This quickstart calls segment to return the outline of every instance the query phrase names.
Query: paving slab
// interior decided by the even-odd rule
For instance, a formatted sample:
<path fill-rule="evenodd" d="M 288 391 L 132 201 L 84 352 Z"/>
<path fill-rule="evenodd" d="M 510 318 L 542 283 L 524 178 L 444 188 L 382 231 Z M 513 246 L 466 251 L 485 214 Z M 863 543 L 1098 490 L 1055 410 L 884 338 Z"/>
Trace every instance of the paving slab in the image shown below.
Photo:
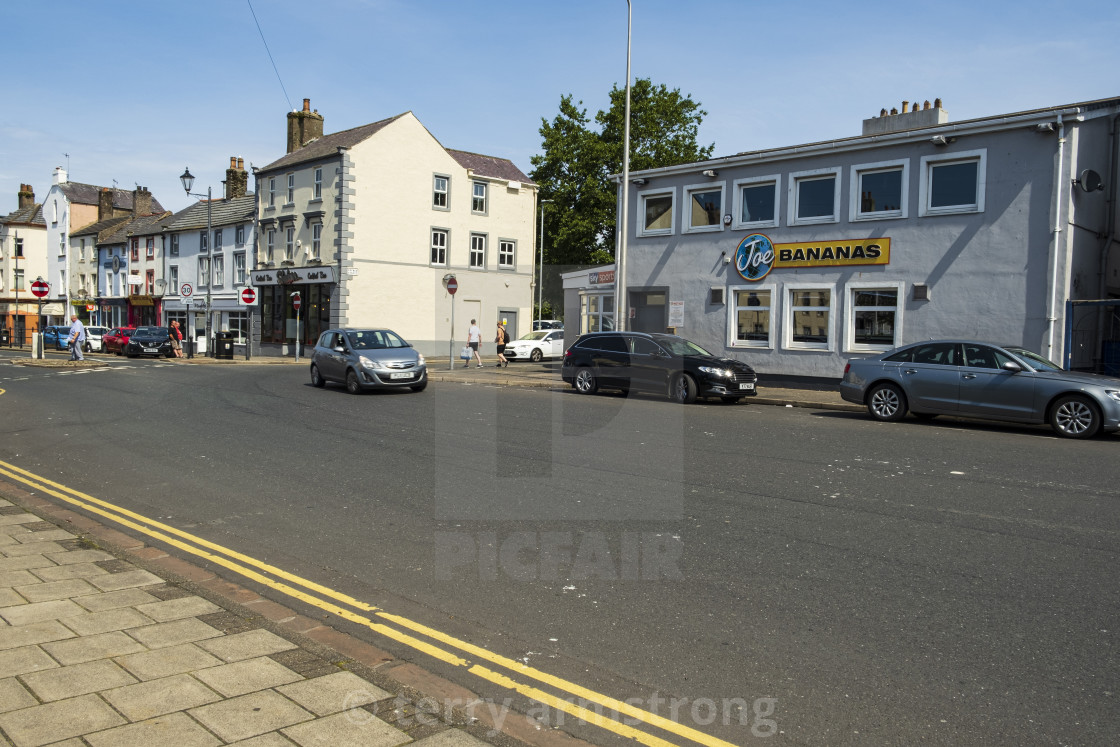
<path fill-rule="evenodd" d="M 85 737 L 92 747 L 210 747 L 221 744 L 221 741 L 184 713 L 174 713 L 149 720 L 100 732 Z"/>
<path fill-rule="evenodd" d="M 220 631 L 195 618 L 186 619 L 137 628 L 130 631 L 130 635 L 150 648 L 160 648 L 212 638 L 222 635 Z"/>
<path fill-rule="evenodd" d="M 101 634 L 81 637 L 64 641 L 42 644 L 43 648 L 62 665 L 71 665 L 99 659 L 126 655 L 145 650 L 144 646 L 124 632 L 114 631 Z"/>
<path fill-rule="evenodd" d="M 189 643 L 120 657 L 115 660 L 141 680 L 153 680 L 219 665 L 224 662 L 193 644 Z"/>
<path fill-rule="evenodd" d="M 373 685 L 349 671 L 336 673 L 275 688 L 278 692 L 290 698 L 306 709 L 320 716 L 330 715 L 356 708 L 391 697 L 391 693 Z"/>
<path fill-rule="evenodd" d="M 0 588 L 0 608 L 15 606 L 27 603 L 27 599 L 11 588 Z"/>
<path fill-rule="evenodd" d="M 267 690 L 188 710 L 189 714 L 226 741 L 236 741 L 260 735 L 312 719 L 313 715 L 274 691 Z"/>
<path fill-rule="evenodd" d="M 47 620 L 55 620 L 65 617 L 69 617 L 82 613 L 83 609 L 70 600 L 55 600 L 46 602 L 32 603 L 4 608 L 0 608 L 0 616 L 12 626 L 24 625 Z"/>
<path fill-rule="evenodd" d="M 36 698 L 14 677 L 0 679 L 0 713 L 27 708 L 38 704 Z"/>
<path fill-rule="evenodd" d="M 270 733 L 233 743 L 231 747 L 295 747 L 295 743 L 286 738 L 278 732 L 270 732 Z"/>
<path fill-rule="evenodd" d="M 107 575 L 107 571 L 92 563 L 77 563 L 63 566 L 51 566 L 39 568 L 33 570 L 34 575 L 43 581 L 59 581 L 78 578 Z"/>
<path fill-rule="evenodd" d="M 4 678 L 57 667 L 60 665 L 38 646 L 26 646 L 19 648 L 0 651 L 0 678 Z"/>
<path fill-rule="evenodd" d="M 37 515 L 26 513 L 6 515 L 0 515 L 0 526 L 7 526 L 23 524 L 36 523 L 43 521 Z"/>
<path fill-rule="evenodd" d="M 66 699 L 97 692 L 101 690 L 137 683 L 136 679 L 110 660 L 103 659 L 22 675 L 23 684 L 42 701 L 47 702 Z"/>
<path fill-rule="evenodd" d="M 8 557 L 0 558 L 0 572 L 44 567 L 57 565 L 44 555 L 35 554 L 26 556 Z"/>
<path fill-rule="evenodd" d="M 318 719 L 283 729 L 281 732 L 302 747 L 395 747 L 412 741 L 408 735 L 365 711 L 359 710 Z M 362 718 L 355 717 L 358 713 L 366 715 Z"/>
<path fill-rule="evenodd" d="M 3 546 L 0 550 L 5 557 L 14 557 L 27 555 L 53 553 L 64 552 L 64 548 L 54 541 L 34 542 L 21 543 L 18 539 L 16 544 L 11 544 Z"/>
<path fill-rule="evenodd" d="M 198 596 L 188 596 L 181 598 L 156 602 L 138 606 L 137 610 L 158 622 L 166 622 L 201 615 L 209 614 L 221 611 L 221 608 Z"/>
<path fill-rule="evenodd" d="M 67 565 L 71 564 L 93 562 L 113 559 L 112 555 L 106 552 L 99 550 L 88 549 L 84 550 L 73 550 L 47 554 L 46 557 L 59 565 Z"/>
<path fill-rule="evenodd" d="M 298 648 L 294 644 L 264 629 L 257 629 L 203 641 L 197 645 L 227 662 L 239 661 Z"/>
<path fill-rule="evenodd" d="M 8 571 L 0 571 L 0 588 L 7 588 L 34 583 L 39 577 L 26 570 L 10 570 Z"/>
<path fill-rule="evenodd" d="M 68 628 L 80 635 L 94 635 L 107 632 L 123 630 L 151 625 L 154 621 L 130 607 L 93 613 L 85 613 L 62 619 L 61 622 Z"/>
<path fill-rule="evenodd" d="M 0 650 L 4 650 L 43 643 L 73 638 L 75 634 L 69 628 L 54 620 L 49 620 L 21 626 L 11 626 L 5 629 L 0 636 Z"/>
<path fill-rule="evenodd" d="M 182 711 L 211 703 L 221 699 L 221 696 L 187 673 L 168 677 L 144 682 L 101 692 L 102 697 L 131 721 L 137 722 L 178 711 Z"/>
<path fill-rule="evenodd" d="M 218 666 L 195 672 L 197 678 L 226 697 L 233 697 L 302 680 L 302 676 L 267 657 L 259 657 L 254 659 Z"/>
<path fill-rule="evenodd" d="M 112 591 L 136 587 L 150 586 L 163 583 L 162 579 L 147 571 L 141 570 L 113 573 L 93 578 L 89 581 L 103 591 Z"/>
<path fill-rule="evenodd" d="M 125 724 L 125 720 L 97 696 L 92 694 L 0 714 L 0 726 L 16 747 L 38 747 L 70 738 L 97 732 Z"/>
<path fill-rule="evenodd" d="M 64 529 L 53 529 L 28 533 L 19 537 L 18 541 L 22 543 L 52 542 L 69 540 L 75 538 L 74 534 Z"/>
<path fill-rule="evenodd" d="M 90 612 L 98 612 L 107 610 L 138 605 L 158 600 L 154 596 L 138 588 L 130 588 L 122 590 L 106 592 L 82 597 L 75 601 Z"/>
<path fill-rule="evenodd" d="M 92 586 L 85 580 L 79 578 L 60 581 L 45 582 L 13 588 L 31 603 L 67 599 L 93 593 L 97 593 L 97 589 Z"/>

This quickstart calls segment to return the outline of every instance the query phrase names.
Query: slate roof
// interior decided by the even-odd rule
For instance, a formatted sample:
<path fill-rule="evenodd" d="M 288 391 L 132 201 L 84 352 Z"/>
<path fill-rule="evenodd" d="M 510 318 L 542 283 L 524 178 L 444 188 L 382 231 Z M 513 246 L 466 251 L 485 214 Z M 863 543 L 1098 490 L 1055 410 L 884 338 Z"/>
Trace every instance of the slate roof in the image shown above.
<path fill-rule="evenodd" d="M 251 222 L 255 219 L 256 207 L 256 198 L 254 193 L 248 193 L 244 196 L 231 199 L 214 199 L 210 202 L 211 226 L 225 226 Z M 207 201 L 203 199 L 176 213 L 163 217 L 160 223 L 162 229 L 174 231 L 197 229 L 205 229 L 207 225 Z"/>
<path fill-rule="evenodd" d="M 9 224 L 22 224 L 40 226 L 46 226 L 42 211 L 42 203 L 36 203 L 30 207 L 21 210 L 17 210 L 0 219 L 0 223 Z"/>
<path fill-rule="evenodd" d="M 162 229 L 161 223 L 171 214 L 166 211 L 158 215 L 141 216 L 134 219 L 126 219 L 125 223 L 116 227 L 105 235 L 100 237 L 98 243 L 105 244 L 126 244 L 130 234 L 134 236 L 154 235 L 160 233 Z"/>
<path fill-rule="evenodd" d="M 462 166 L 480 176 L 518 182 L 525 184 L 534 184 L 530 178 L 508 159 L 500 158 L 451 149 L 446 149 L 449 154 Z"/>
<path fill-rule="evenodd" d="M 351 147 L 365 140 L 384 127 L 407 114 L 407 112 L 380 121 L 321 137 L 267 165 L 260 171 L 265 172 L 290 166 L 296 164 L 325 158 L 336 154 L 339 147 Z"/>
<path fill-rule="evenodd" d="M 102 187 L 76 182 L 67 182 L 57 185 L 71 203 L 94 205 L 99 205 L 99 197 Z M 133 192 L 119 189 L 113 187 L 113 208 L 132 210 L 133 206 Z M 153 213 L 163 213 L 164 209 L 153 195 L 151 207 Z"/>
<path fill-rule="evenodd" d="M 114 233 L 119 227 L 132 220 L 132 216 L 119 216 L 95 222 L 70 233 L 71 238 L 85 236 L 95 236 L 96 243 L 104 243 L 107 237 Z"/>

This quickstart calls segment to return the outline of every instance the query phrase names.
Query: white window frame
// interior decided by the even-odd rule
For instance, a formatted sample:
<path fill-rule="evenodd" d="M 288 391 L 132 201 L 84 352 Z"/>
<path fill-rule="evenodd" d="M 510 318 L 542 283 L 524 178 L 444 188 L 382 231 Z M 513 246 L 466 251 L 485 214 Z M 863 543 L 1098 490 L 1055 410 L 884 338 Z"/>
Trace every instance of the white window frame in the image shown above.
<path fill-rule="evenodd" d="M 700 233 L 719 232 L 724 230 L 723 217 L 726 213 L 726 181 L 701 184 L 685 185 L 682 189 L 683 193 L 681 218 L 682 234 Z M 693 193 L 706 192 L 714 192 L 719 191 L 720 197 L 720 207 L 716 225 L 707 225 L 695 226 L 691 225 L 692 209 L 692 202 L 691 197 Z"/>
<path fill-rule="evenodd" d="M 986 149 L 978 149 L 922 157 L 920 161 L 919 198 L 919 217 L 971 213 L 983 213 L 985 209 L 986 175 Z M 931 179 L 933 169 L 938 166 L 949 165 L 955 162 L 966 162 L 977 161 L 976 203 L 970 205 L 950 206 L 933 208 L 929 206 L 929 200 L 932 196 Z"/>
<path fill-rule="evenodd" d="M 178 265 L 169 265 L 168 272 L 168 291 L 170 295 L 179 295 L 179 269 Z"/>
<path fill-rule="evenodd" d="M 516 241 L 509 239 L 499 239 L 498 266 L 498 270 L 516 270 Z"/>
<path fill-rule="evenodd" d="M 842 167 L 816 169 L 790 173 L 789 180 L 787 202 L 788 208 L 787 225 L 791 226 L 804 225 L 815 225 L 839 222 L 839 210 Z M 834 184 L 833 206 L 831 215 L 823 216 L 817 216 L 799 219 L 797 215 L 799 196 L 799 187 L 801 183 L 818 180 L 829 176 L 833 177 Z"/>
<path fill-rule="evenodd" d="M 294 226 L 290 225 L 285 229 L 285 250 L 284 257 L 286 261 L 294 261 L 295 253 L 295 230 Z"/>
<path fill-rule="evenodd" d="M 312 258 L 317 259 L 321 259 L 321 240 L 323 224 L 320 222 L 312 223 Z"/>
<path fill-rule="evenodd" d="M 728 303 L 728 339 L 727 346 L 732 348 L 766 350 L 773 350 L 775 346 L 775 324 L 780 312 L 781 302 L 781 295 L 778 286 L 772 283 L 758 284 L 751 283 L 728 286 L 726 290 Z M 771 301 L 769 307 L 769 326 L 767 330 L 767 340 L 763 343 L 755 341 L 741 340 L 737 339 L 738 321 L 738 309 L 751 307 L 740 307 L 735 301 L 737 292 L 769 292 Z"/>
<path fill-rule="evenodd" d="M 295 174 L 293 172 L 287 174 L 287 191 L 286 195 L 287 199 L 285 205 L 294 205 L 295 179 Z"/>
<path fill-rule="evenodd" d="M 782 286 L 782 348 L 790 350 L 802 350 L 832 352 L 836 352 L 836 309 L 837 285 L 828 283 L 791 283 Z M 793 342 L 794 322 L 793 316 L 798 307 L 793 304 L 792 295 L 798 291 L 815 291 L 818 290 L 830 290 L 829 307 L 808 307 L 817 310 L 828 310 L 828 320 L 825 343 Z"/>
<path fill-rule="evenodd" d="M 223 229 L 219 228 L 214 229 L 214 237 L 213 241 L 215 253 L 222 251 L 223 245 Z"/>
<path fill-rule="evenodd" d="M 268 184 L 268 203 L 267 207 L 271 208 L 275 207 L 276 187 L 276 177 L 269 177 Z"/>
<path fill-rule="evenodd" d="M 170 247 L 170 256 L 179 256 L 179 234 L 172 234 L 170 238 L 171 238 Z"/>
<path fill-rule="evenodd" d="M 446 211 L 450 210 L 450 188 L 451 176 L 437 173 L 433 175 L 433 188 L 432 209 L 437 210 Z M 442 190 L 439 189 L 439 183 L 440 179 L 444 182 L 444 186 Z M 438 197 L 443 196 L 443 205 L 438 204 Z"/>
<path fill-rule="evenodd" d="M 209 242 L 208 235 L 206 230 L 200 230 L 199 233 L 199 252 L 209 252 Z"/>
<path fill-rule="evenodd" d="M 850 169 L 849 221 L 853 222 L 862 221 L 892 219 L 904 219 L 908 217 L 909 199 L 909 158 L 896 160 L 854 165 Z M 866 212 L 862 212 L 862 196 L 861 179 L 863 175 L 901 170 L 901 187 L 900 206 L 899 210 Z"/>
<path fill-rule="evenodd" d="M 752 229 L 778 227 L 779 223 L 781 184 L 782 178 L 781 174 L 768 175 L 734 180 L 733 185 L 733 202 L 731 208 L 732 218 L 732 229 Z M 743 221 L 741 217 L 742 191 L 747 188 L 761 186 L 767 184 L 772 184 L 774 193 L 774 215 L 769 219 L 754 221 Z"/>
<path fill-rule="evenodd" d="M 321 200 L 322 198 L 323 170 L 321 166 L 314 170 L 313 193 L 313 200 Z"/>
<path fill-rule="evenodd" d="M 244 245 L 245 241 L 245 225 L 239 225 L 236 227 L 235 238 L 235 243 L 238 247 Z"/>
<path fill-rule="evenodd" d="M 676 188 L 662 188 L 639 191 L 637 195 L 636 226 L 636 236 L 641 237 L 647 237 L 673 235 L 676 230 Z M 647 230 L 645 226 L 645 217 L 646 213 L 645 204 L 648 199 L 668 196 L 671 202 L 669 211 L 670 225 L 668 229 L 659 229 Z"/>
<path fill-rule="evenodd" d="M 224 256 L 219 254 L 213 257 L 213 271 L 212 275 L 213 281 L 213 287 L 224 287 Z"/>
<path fill-rule="evenodd" d="M 436 266 L 446 267 L 448 263 L 447 256 L 450 230 L 445 228 L 433 227 L 430 231 L 429 254 L 429 265 Z M 437 235 L 442 236 L 442 243 L 437 242 Z M 438 260 L 436 256 L 438 250 Z"/>
<path fill-rule="evenodd" d="M 843 345 L 845 352 L 881 352 L 893 349 L 901 344 L 901 331 L 903 327 L 903 313 L 905 306 L 905 282 L 853 282 L 844 286 L 845 298 L 844 318 L 845 324 Z M 892 343 L 883 345 L 856 344 L 855 339 L 855 313 L 864 308 L 855 306 L 854 296 L 859 292 L 869 290 L 887 290 L 896 292 L 895 318 Z M 888 307 L 865 307 L 883 309 Z"/>
<path fill-rule="evenodd" d="M 208 287 L 210 280 L 210 264 L 209 266 L 210 258 L 207 256 L 201 256 L 198 261 L 198 272 L 199 276 L 197 285 L 201 287 Z"/>
<path fill-rule="evenodd" d="M 234 276 L 234 284 L 237 286 L 242 286 L 246 284 L 246 256 L 245 252 L 236 252 L 233 254 Z"/>
<path fill-rule="evenodd" d="M 487 235 L 483 233 L 475 233 L 471 232 L 469 240 L 469 248 L 468 265 L 471 270 L 482 270 L 486 269 L 486 261 Z M 481 262 L 476 264 L 475 259 L 476 255 L 481 255 Z M 481 248 L 476 251 L 476 240 L 481 243 Z"/>
<path fill-rule="evenodd" d="M 472 180 L 471 203 L 471 210 L 472 214 L 483 215 L 487 215 L 489 203 L 488 186 L 487 182 L 476 180 Z M 476 208 L 475 203 L 478 198 L 482 200 L 482 205 L 481 209 Z M 482 187 L 482 194 L 481 198 L 476 193 L 478 187 Z"/>
<path fill-rule="evenodd" d="M 274 260 L 275 238 L 276 232 L 273 228 L 266 229 L 266 261 L 270 263 L 275 261 Z"/>

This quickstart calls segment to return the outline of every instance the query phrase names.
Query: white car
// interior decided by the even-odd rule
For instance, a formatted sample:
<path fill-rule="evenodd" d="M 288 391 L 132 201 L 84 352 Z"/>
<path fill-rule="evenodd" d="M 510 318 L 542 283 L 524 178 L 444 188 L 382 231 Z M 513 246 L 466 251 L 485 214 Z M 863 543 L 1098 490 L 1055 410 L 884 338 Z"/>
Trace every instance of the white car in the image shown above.
<path fill-rule="evenodd" d="M 102 340 L 102 336 L 109 333 L 109 328 L 98 326 L 85 326 L 86 338 L 84 349 L 85 352 L 103 352 L 104 349 Z"/>
<path fill-rule="evenodd" d="M 542 329 L 528 334 L 519 339 L 508 344 L 504 353 L 505 357 L 510 360 L 530 360 L 534 362 L 538 362 L 545 358 L 554 358 L 562 356 L 563 352 L 564 331 L 560 329 Z"/>

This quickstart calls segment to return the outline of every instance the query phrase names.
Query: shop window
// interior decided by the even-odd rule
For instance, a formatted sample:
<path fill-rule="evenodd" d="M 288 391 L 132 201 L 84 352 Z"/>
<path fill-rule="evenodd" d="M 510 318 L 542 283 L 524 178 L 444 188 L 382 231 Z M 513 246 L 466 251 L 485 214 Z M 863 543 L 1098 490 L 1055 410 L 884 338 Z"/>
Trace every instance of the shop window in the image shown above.
<path fill-rule="evenodd" d="M 710 184 L 698 185 L 685 188 L 686 201 L 685 232 L 717 231 L 722 229 L 723 186 L 714 187 Z"/>
<path fill-rule="evenodd" d="M 849 219 L 853 221 L 896 218 L 906 218 L 908 214 L 908 160 L 892 162 L 885 162 L 859 165 L 852 168 L 850 184 L 850 202 Z"/>
<path fill-rule="evenodd" d="M 772 306 L 773 290 L 769 287 L 751 287 L 744 289 L 733 289 L 732 303 L 730 307 L 731 317 L 731 333 L 730 347 L 747 347 L 772 348 Z"/>
<path fill-rule="evenodd" d="M 470 247 L 469 266 L 473 269 L 484 269 L 486 262 L 486 236 L 481 234 L 471 234 L 470 241 Z"/>
<path fill-rule="evenodd" d="M 778 196 L 781 180 L 777 174 L 768 176 L 734 181 L 735 201 L 733 209 L 733 228 L 753 228 L 776 227 L 778 223 Z"/>
<path fill-rule="evenodd" d="M 788 312 L 785 317 L 786 321 L 784 339 L 787 348 L 795 349 L 832 350 L 831 316 L 832 292 L 831 287 L 804 287 L 787 289 Z"/>
<path fill-rule="evenodd" d="M 899 343 L 898 337 L 901 326 L 902 309 L 899 305 L 899 299 L 902 295 L 902 283 L 882 285 L 848 285 L 847 310 L 845 316 L 848 321 L 845 344 L 846 349 L 857 351 L 883 351 L 896 347 Z"/>
<path fill-rule="evenodd" d="M 976 150 L 936 156 L 926 156 L 921 159 L 921 179 L 919 185 L 919 215 L 924 216 L 961 213 L 983 212 L 986 181 L 986 150 Z"/>
<path fill-rule="evenodd" d="M 450 177 L 442 175 L 435 175 L 433 178 L 433 209 L 444 210 L 449 210 L 448 200 L 449 196 L 449 185 Z"/>
<path fill-rule="evenodd" d="M 245 312 L 229 312 L 227 325 L 228 331 L 234 333 L 234 342 L 237 344 L 245 344 L 248 333 L 248 314 Z"/>
<path fill-rule="evenodd" d="M 840 168 L 798 172 L 790 175 L 789 198 L 789 225 L 803 225 L 839 222 L 839 184 Z"/>
<path fill-rule="evenodd" d="M 591 332 L 608 331 L 614 330 L 614 296 L 613 292 L 607 293 L 584 294 L 580 296 L 580 334 Z"/>
<path fill-rule="evenodd" d="M 508 240 L 500 240 L 499 244 L 498 265 L 499 269 L 515 269 L 515 253 L 516 246 L 515 242 Z"/>
<path fill-rule="evenodd" d="M 665 235 L 672 234 L 674 229 L 674 192 L 666 192 L 654 193 L 641 193 L 638 200 L 640 213 L 639 236 Z"/>
<path fill-rule="evenodd" d="M 447 266 L 447 253 L 448 231 L 444 229 L 432 229 L 431 233 L 430 256 L 430 264 L 440 266 Z"/>

